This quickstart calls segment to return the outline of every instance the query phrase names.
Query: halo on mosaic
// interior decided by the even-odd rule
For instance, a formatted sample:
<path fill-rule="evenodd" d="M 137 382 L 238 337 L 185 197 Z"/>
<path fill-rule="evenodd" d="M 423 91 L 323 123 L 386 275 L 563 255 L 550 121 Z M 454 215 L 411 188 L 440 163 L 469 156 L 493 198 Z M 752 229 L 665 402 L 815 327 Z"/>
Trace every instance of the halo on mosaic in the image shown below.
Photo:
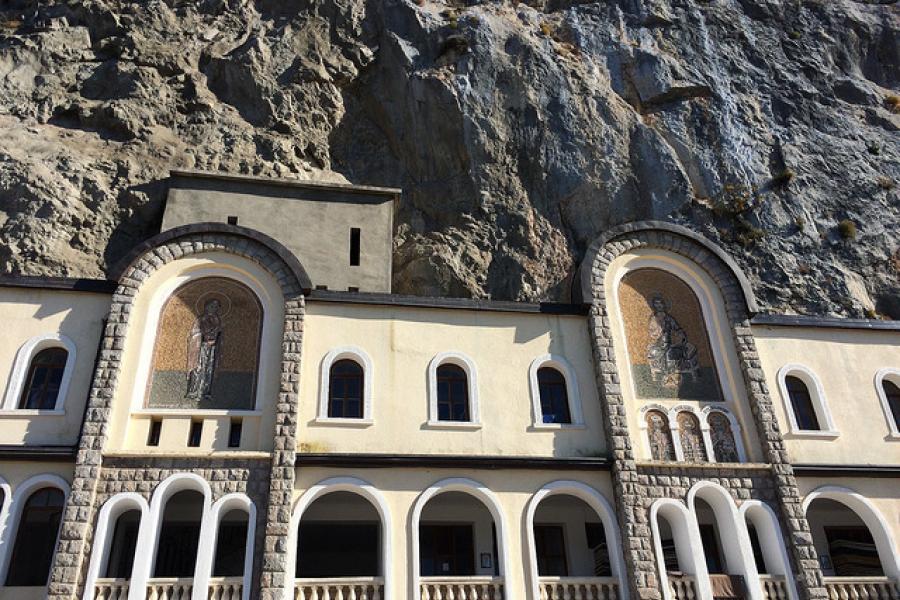
<path fill-rule="evenodd" d="M 194 304 L 194 314 L 199 315 L 204 313 L 207 303 L 211 300 L 217 300 L 219 303 L 218 317 L 223 320 L 230 313 L 232 306 L 232 300 L 225 294 L 218 291 L 212 290 L 202 293 L 198 297 Z"/>

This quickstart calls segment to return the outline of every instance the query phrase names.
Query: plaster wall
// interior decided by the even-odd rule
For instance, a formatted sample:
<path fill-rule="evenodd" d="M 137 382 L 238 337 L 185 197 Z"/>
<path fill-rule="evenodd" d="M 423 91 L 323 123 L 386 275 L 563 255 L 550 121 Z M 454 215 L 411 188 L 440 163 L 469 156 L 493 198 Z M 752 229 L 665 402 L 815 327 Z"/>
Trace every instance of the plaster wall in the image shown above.
<path fill-rule="evenodd" d="M 393 209 L 392 196 L 327 193 L 317 189 L 281 188 L 274 195 L 269 186 L 225 181 L 205 186 L 192 181 L 186 188 L 174 188 L 170 190 L 160 231 L 200 222 L 227 222 L 229 217 L 237 217 L 237 224 L 254 229 L 274 238 L 296 255 L 308 273 L 314 286 L 324 285 L 333 290 L 345 291 L 351 286 L 367 292 L 390 292 L 392 259 L 392 229 Z M 350 266 L 350 228 L 360 228 L 360 265 Z"/>
<path fill-rule="evenodd" d="M 562 457 L 599 456 L 607 453 L 595 383 L 587 329 L 584 317 L 554 315 L 343 304 L 311 301 L 307 305 L 301 384 L 298 436 L 300 451 L 411 454 L 472 454 Z M 322 361 L 331 350 L 354 345 L 367 353 L 372 361 L 373 419 L 370 425 L 352 426 L 317 421 Z M 427 369 L 434 355 L 450 351 L 464 354 L 475 364 L 481 427 L 443 429 L 430 426 Z M 528 368 L 534 359 L 548 353 L 564 356 L 575 372 L 585 424 L 581 428 L 534 429 Z"/>
<path fill-rule="evenodd" d="M 885 367 L 900 368 L 900 337 L 897 333 L 842 329 L 821 329 L 774 327 L 753 327 L 761 362 L 773 399 L 773 405 L 792 463 L 851 464 L 881 464 L 900 465 L 900 439 L 892 435 L 875 387 L 875 373 Z M 779 385 L 778 372 L 785 364 L 800 364 L 812 371 L 821 384 L 838 436 L 830 438 L 792 431 L 786 410 L 786 402 Z"/>
<path fill-rule="evenodd" d="M 0 288 L 0 312 L 3 316 L 3 334 L 0 338 L 0 389 L 5 397 L 10 391 L 17 354 L 25 343 L 34 337 L 49 334 L 61 334 L 73 342 L 76 348 L 74 370 L 62 405 L 63 411 L 24 411 L 16 409 L 0 410 L 0 445 L 73 445 L 77 442 L 104 319 L 109 309 L 109 296 L 102 294 L 19 288 Z M 25 363 L 22 379 L 26 376 L 28 367 Z"/>
<path fill-rule="evenodd" d="M 392 520 L 392 530 L 388 532 L 392 555 L 391 564 L 387 576 L 392 578 L 394 598 L 412 598 L 410 565 L 413 560 L 410 531 L 411 513 L 418 496 L 432 485 L 447 478 L 466 477 L 481 483 L 495 495 L 505 520 L 507 553 L 510 570 L 505 576 L 506 598 L 528 598 L 528 569 L 531 559 L 527 550 L 524 526 L 527 503 L 535 493 L 548 483 L 562 479 L 578 481 L 595 489 L 611 502 L 612 497 L 612 483 L 608 472 L 529 470 L 496 470 L 461 471 L 442 469 L 372 469 L 359 470 L 304 467 L 296 470 L 295 503 L 308 488 L 324 480 L 336 477 L 357 477 L 374 486 L 383 496 Z M 449 519 L 475 520 L 470 512 L 459 514 L 451 510 L 446 514 Z M 421 520 L 428 520 L 428 504 Z M 431 500 L 436 503 L 443 496 L 439 495 Z M 324 495 L 321 500 L 327 502 L 328 496 Z M 473 497 L 473 502 L 481 502 Z"/>

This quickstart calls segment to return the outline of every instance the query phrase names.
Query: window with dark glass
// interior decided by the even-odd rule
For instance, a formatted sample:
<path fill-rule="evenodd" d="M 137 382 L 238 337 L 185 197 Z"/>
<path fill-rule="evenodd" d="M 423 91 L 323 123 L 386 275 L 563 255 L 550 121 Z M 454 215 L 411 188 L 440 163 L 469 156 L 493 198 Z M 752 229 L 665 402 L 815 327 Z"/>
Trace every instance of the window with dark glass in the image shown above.
<path fill-rule="evenodd" d="M 797 424 L 800 430 L 820 430 L 817 416 L 813 404 L 811 395 L 807 386 L 802 380 L 794 376 L 789 375 L 785 379 L 785 383 L 794 413 Z"/>
<path fill-rule="evenodd" d="M 243 576 L 244 572 L 248 527 L 248 515 L 244 510 L 237 509 L 228 512 L 222 519 L 219 525 L 219 532 L 217 536 L 213 572 L 213 577 L 236 577 Z"/>
<path fill-rule="evenodd" d="M 461 367 L 453 364 L 444 364 L 437 367 L 437 389 L 438 419 L 442 421 L 470 421 L 469 406 L 469 395 L 467 375 Z"/>
<path fill-rule="evenodd" d="M 551 367 L 543 367 L 538 370 L 537 375 L 543 423 L 571 423 L 571 418 L 566 381 L 563 375 L 557 370 Z"/>
<path fill-rule="evenodd" d="M 32 360 L 26 377 L 24 390 L 18 406 L 21 409 L 51 410 L 56 407 L 61 384 L 69 352 L 62 348 L 48 348 L 36 354 Z"/>
<path fill-rule="evenodd" d="M 47 583 L 63 510 L 64 498 L 63 492 L 56 488 L 44 488 L 34 492 L 28 499 L 21 513 L 5 585 L 10 586 L 43 586 Z"/>
<path fill-rule="evenodd" d="M 534 531 L 538 570 L 539 576 L 568 576 L 564 531 L 561 525 L 542 525 L 534 524 Z"/>
<path fill-rule="evenodd" d="M 885 379 L 882 383 L 884 393 L 896 428 L 900 432 L 900 388 L 894 383 Z"/>
<path fill-rule="evenodd" d="M 140 510 L 128 510 L 117 518 L 108 556 L 105 577 L 129 579 L 132 573 L 141 514 Z"/>
<path fill-rule="evenodd" d="M 376 522 L 347 522 L 301 521 L 299 526 L 296 571 L 298 577 L 307 578 L 351 577 L 366 577 L 377 576 L 380 571 L 380 524 Z"/>
<path fill-rule="evenodd" d="M 475 552 L 473 526 L 469 524 L 420 524 L 420 575 L 425 576 L 470 576 L 475 574 Z"/>
<path fill-rule="evenodd" d="M 332 418 L 363 418 L 363 404 L 364 372 L 362 367 L 353 360 L 345 359 L 337 361 L 331 366 L 329 381 L 329 397 L 328 416 Z"/>

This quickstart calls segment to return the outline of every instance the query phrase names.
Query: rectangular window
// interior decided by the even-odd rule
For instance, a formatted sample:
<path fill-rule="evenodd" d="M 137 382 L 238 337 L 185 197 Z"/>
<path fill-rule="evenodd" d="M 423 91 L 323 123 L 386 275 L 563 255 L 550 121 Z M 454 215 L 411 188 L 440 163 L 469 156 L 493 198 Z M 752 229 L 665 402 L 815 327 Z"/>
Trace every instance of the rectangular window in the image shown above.
<path fill-rule="evenodd" d="M 241 419 L 233 419 L 230 423 L 228 442 L 228 448 L 236 448 L 240 447 L 242 431 L 242 423 Z"/>
<path fill-rule="evenodd" d="M 152 419 L 150 423 L 148 434 L 147 443 L 148 446 L 152 446 L 154 447 L 159 445 L 161 432 L 162 423 L 162 419 Z"/>
<path fill-rule="evenodd" d="M 422 576 L 470 576 L 475 575 L 475 552 L 473 526 L 471 524 L 459 525 L 433 524 L 421 524 L 420 529 L 420 567 Z"/>
<path fill-rule="evenodd" d="M 538 568 L 539 576 L 568 576 L 564 533 L 562 525 L 554 525 L 534 524 L 534 531 Z"/>
<path fill-rule="evenodd" d="M 200 445 L 202 434 L 203 422 L 198 420 L 196 421 L 192 421 L 189 432 L 188 443 L 188 447 L 199 447 Z"/>
<path fill-rule="evenodd" d="M 361 230 L 358 228 L 351 228 L 350 233 L 350 266 L 360 266 L 360 236 Z"/>

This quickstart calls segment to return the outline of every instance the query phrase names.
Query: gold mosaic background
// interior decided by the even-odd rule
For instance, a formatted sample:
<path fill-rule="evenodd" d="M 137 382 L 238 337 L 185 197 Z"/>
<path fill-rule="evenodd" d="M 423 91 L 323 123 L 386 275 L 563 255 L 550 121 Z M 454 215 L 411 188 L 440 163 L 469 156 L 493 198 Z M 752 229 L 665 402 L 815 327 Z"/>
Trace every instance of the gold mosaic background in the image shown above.
<path fill-rule="evenodd" d="M 660 269 L 646 268 L 631 272 L 622 279 L 618 292 L 621 313 L 624 322 L 629 355 L 639 398 L 668 398 L 710 400 L 722 399 L 718 379 L 700 304 L 690 287 L 679 278 Z M 696 347 L 701 376 L 697 382 L 685 381 L 675 390 L 663 387 L 650 380 L 647 374 L 649 369 L 648 350 L 650 342 L 649 323 L 653 313 L 650 302 L 658 292 L 668 301 L 668 314 L 672 316 L 684 331 L 689 342 Z"/>
<path fill-rule="evenodd" d="M 150 407 L 201 408 L 252 408 L 260 341 L 262 308 L 254 293 L 241 283 L 226 278 L 204 278 L 186 284 L 176 290 L 163 307 L 156 336 L 148 402 Z M 211 406 L 198 406 L 185 400 L 188 371 L 188 347 L 192 326 L 206 303 L 214 298 L 220 301 L 221 346 L 216 375 L 219 384 L 213 387 L 214 397 Z"/>

